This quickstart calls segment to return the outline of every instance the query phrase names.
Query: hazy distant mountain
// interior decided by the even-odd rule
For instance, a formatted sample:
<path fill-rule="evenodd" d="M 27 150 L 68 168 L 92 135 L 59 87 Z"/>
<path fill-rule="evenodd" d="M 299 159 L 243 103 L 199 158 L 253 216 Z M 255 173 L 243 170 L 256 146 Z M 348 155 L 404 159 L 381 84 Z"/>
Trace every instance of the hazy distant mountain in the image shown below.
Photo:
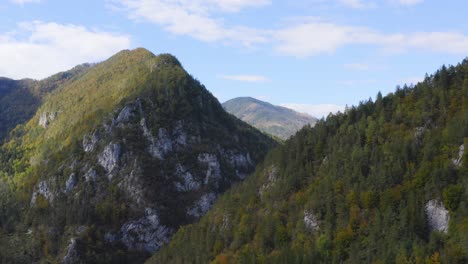
<path fill-rule="evenodd" d="M 314 125 L 318 120 L 318 119 L 309 115 L 297 112 L 293 110 L 284 107 L 272 105 L 272 104 L 249 97 L 238 97 L 225 102 L 223 106 L 228 112 L 232 114 L 262 131 L 278 137 L 282 139 L 286 139 L 293 135 L 304 126 L 308 124 Z"/>

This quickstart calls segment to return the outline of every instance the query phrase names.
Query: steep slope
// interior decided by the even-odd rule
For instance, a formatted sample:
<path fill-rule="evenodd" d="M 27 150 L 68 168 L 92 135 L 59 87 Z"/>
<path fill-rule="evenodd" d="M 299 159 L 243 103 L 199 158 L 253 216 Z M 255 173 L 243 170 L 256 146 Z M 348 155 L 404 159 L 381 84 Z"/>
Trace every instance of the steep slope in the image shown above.
<path fill-rule="evenodd" d="M 82 64 L 68 71 L 59 73 L 43 80 L 37 81 L 29 79 L 19 80 L 14 80 L 0 77 L 0 143 L 2 143 L 4 139 L 12 129 L 14 129 L 17 125 L 25 122 L 32 118 L 46 96 L 57 87 L 73 79 L 78 77 L 89 69 L 93 65 L 87 64 Z"/>
<path fill-rule="evenodd" d="M 318 122 L 314 128 L 306 127 L 284 145 L 272 150 L 264 161 L 246 181 L 225 193 L 206 216 L 198 223 L 180 229 L 168 246 L 160 250 L 148 263 L 237 263 L 468 263 L 468 155 L 465 150 L 468 140 L 468 102 L 464 96 L 468 91 L 468 60 L 464 60 L 459 66 L 441 69 L 413 88 L 403 87 L 384 97 L 379 94 L 375 102 L 368 101 L 339 114 Z"/>
<path fill-rule="evenodd" d="M 306 114 L 299 113 L 285 107 L 277 106 L 249 97 L 238 97 L 225 102 L 223 105 L 226 111 L 264 132 L 275 136 L 281 139 L 285 140 L 293 135 L 304 126 L 310 124 L 312 126 L 319 120 Z"/>
<path fill-rule="evenodd" d="M 244 179 L 274 144 L 273 140 L 225 112 L 217 100 L 197 81 L 187 74 L 175 57 L 165 54 L 156 56 L 143 48 L 130 51 L 123 51 L 95 66 L 78 78 L 59 86 L 50 93 L 29 122 L 16 128 L 11 135 L 11 139 L 1 148 L 0 184 L 2 209 L 0 241 L 0 259 L 4 262 L 62 261 L 66 263 L 139 263 L 165 243 L 180 226 L 195 221 L 207 211 L 218 196 L 233 183 Z"/>

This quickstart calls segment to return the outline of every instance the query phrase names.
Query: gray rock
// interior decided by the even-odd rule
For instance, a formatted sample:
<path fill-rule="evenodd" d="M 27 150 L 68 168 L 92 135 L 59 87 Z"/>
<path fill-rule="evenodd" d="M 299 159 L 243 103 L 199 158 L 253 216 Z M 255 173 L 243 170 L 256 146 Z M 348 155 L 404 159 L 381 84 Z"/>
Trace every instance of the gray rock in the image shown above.
<path fill-rule="evenodd" d="M 41 113 L 39 120 L 39 125 L 45 128 L 47 127 L 48 123 L 47 113 Z"/>
<path fill-rule="evenodd" d="M 187 144 L 187 135 L 184 129 L 183 130 L 183 125 L 182 121 L 178 121 L 176 124 L 175 129 L 174 127 L 173 135 L 175 138 L 174 142 L 179 146 L 186 146 Z"/>
<path fill-rule="evenodd" d="M 268 172 L 267 176 L 267 180 L 260 188 L 259 192 L 260 196 L 261 196 L 270 188 L 276 183 L 277 179 L 277 174 L 278 170 L 277 170 L 276 166 L 272 165 Z"/>
<path fill-rule="evenodd" d="M 93 181 L 93 182 L 97 180 L 97 176 L 98 176 L 96 171 L 92 168 L 91 168 L 84 174 L 85 180 L 86 182 Z"/>
<path fill-rule="evenodd" d="M 450 218 L 449 212 L 444 206 L 442 202 L 438 200 L 431 200 L 427 202 L 425 206 L 425 210 L 429 225 L 432 230 L 435 230 L 440 232 L 447 233 L 448 231 L 448 225 Z"/>
<path fill-rule="evenodd" d="M 125 123 L 129 121 L 133 114 L 134 109 L 135 108 L 129 105 L 123 108 L 117 117 L 115 121 L 118 123 Z"/>
<path fill-rule="evenodd" d="M 77 227 L 76 231 L 75 231 L 77 235 L 81 235 L 87 228 L 87 227 L 82 225 L 82 226 Z"/>
<path fill-rule="evenodd" d="M 172 142 L 165 128 L 160 128 L 158 132 L 158 139 L 157 143 L 155 147 L 157 154 L 156 156 L 162 157 L 169 152 L 172 151 Z"/>
<path fill-rule="evenodd" d="M 63 259 L 62 263 L 65 264 L 69 264 L 78 263 L 79 261 L 79 257 L 77 249 L 77 242 L 75 238 L 71 238 L 70 241 L 67 252 Z"/>
<path fill-rule="evenodd" d="M 105 169 L 107 173 L 110 173 L 117 166 L 120 156 L 121 152 L 121 148 L 119 144 L 110 143 L 108 146 L 106 146 L 102 153 L 99 155 L 98 160 L 99 164 Z"/>
<path fill-rule="evenodd" d="M 199 218 L 205 214 L 212 206 L 216 199 L 216 194 L 214 193 L 207 193 L 202 196 L 198 201 L 196 201 L 194 206 L 187 211 L 187 214 L 194 217 Z"/>
<path fill-rule="evenodd" d="M 141 182 L 139 176 L 142 172 L 141 168 L 138 166 L 136 161 L 134 161 L 133 169 L 131 170 L 130 174 L 121 181 L 118 186 L 126 192 L 138 206 L 142 204 L 144 199 L 144 195 L 143 190 L 145 189 L 143 184 Z"/>
<path fill-rule="evenodd" d="M 58 113 L 56 112 L 50 112 L 52 113 L 46 112 L 42 112 L 39 118 L 39 125 L 43 127 L 43 128 L 47 128 L 51 121 L 55 120 L 55 117 L 56 119 Z"/>
<path fill-rule="evenodd" d="M 69 192 L 76 186 L 77 180 L 75 173 L 72 173 L 69 177 L 65 184 L 65 193 L 67 193 Z"/>
<path fill-rule="evenodd" d="M 31 205 L 33 205 L 37 202 L 36 201 L 38 195 L 42 195 L 49 203 L 53 202 L 54 196 L 53 192 L 50 189 L 46 181 L 40 181 L 37 188 L 33 193 L 31 201 Z"/>
<path fill-rule="evenodd" d="M 177 191 L 181 192 L 185 192 L 198 190 L 201 186 L 199 182 L 194 179 L 193 175 L 180 164 L 179 163 L 176 167 L 175 175 L 182 181 L 178 182 L 180 181 L 175 181 L 174 183 L 177 190 Z"/>
<path fill-rule="evenodd" d="M 230 219 L 228 215 L 226 214 L 223 215 L 221 230 L 227 230 L 230 226 Z"/>
<path fill-rule="evenodd" d="M 428 130 L 424 127 L 417 127 L 415 130 L 414 135 L 414 139 L 416 143 L 416 145 L 420 145 L 422 143 L 423 137 L 425 133 Z"/>
<path fill-rule="evenodd" d="M 458 167 L 462 166 L 462 160 L 464 152 L 464 144 L 461 144 L 459 148 L 458 157 L 454 159 L 452 159 L 452 161 L 455 166 L 460 166 Z"/>
<path fill-rule="evenodd" d="M 321 165 L 324 166 L 328 164 L 328 156 L 325 156 L 322 160 L 322 161 Z"/>
<path fill-rule="evenodd" d="M 169 242 L 169 238 L 174 231 L 160 224 L 159 218 L 155 210 L 146 207 L 145 212 L 145 216 L 139 219 L 125 223 L 121 228 L 121 241 L 125 244 L 127 248 L 133 250 L 146 251 L 150 253 L 153 253 L 159 249 L 163 245 Z"/>
<path fill-rule="evenodd" d="M 140 121 L 140 125 L 143 129 L 143 133 L 146 138 L 150 143 L 148 147 L 148 151 L 153 158 L 157 158 L 163 160 L 165 155 L 172 150 L 173 144 L 165 128 L 160 128 L 158 131 L 158 138 L 156 139 L 151 133 L 146 124 L 146 120 L 144 118 Z"/>
<path fill-rule="evenodd" d="M 113 243 L 113 242 L 117 241 L 117 235 L 114 234 L 110 232 L 106 232 L 104 235 L 104 240 L 109 243 Z"/>
<path fill-rule="evenodd" d="M 232 151 L 226 151 L 225 154 L 228 162 L 236 171 L 236 176 L 240 179 L 242 180 L 246 178 L 248 170 L 249 172 L 251 167 L 253 167 L 253 163 L 252 161 L 249 153 L 235 153 Z"/>
<path fill-rule="evenodd" d="M 314 231 L 319 229 L 319 227 L 318 222 L 316 217 L 312 212 L 308 211 L 304 211 L 304 216 L 303 220 L 306 227 L 308 229 L 311 231 Z"/>
<path fill-rule="evenodd" d="M 99 139 L 97 132 L 92 133 L 94 134 L 89 135 L 85 135 L 82 142 L 83 148 L 85 152 L 89 152 L 93 151 Z"/>
<path fill-rule="evenodd" d="M 198 155 L 198 161 L 207 168 L 206 171 L 204 182 L 205 185 L 211 182 L 214 182 L 217 187 L 218 181 L 221 177 L 221 173 L 220 164 L 216 155 L 207 153 L 203 153 Z"/>

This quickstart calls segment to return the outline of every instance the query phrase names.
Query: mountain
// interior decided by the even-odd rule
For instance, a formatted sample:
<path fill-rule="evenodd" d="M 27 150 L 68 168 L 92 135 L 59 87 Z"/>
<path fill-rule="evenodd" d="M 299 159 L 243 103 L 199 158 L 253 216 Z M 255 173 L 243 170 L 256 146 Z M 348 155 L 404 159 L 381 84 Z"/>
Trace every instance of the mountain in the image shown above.
<path fill-rule="evenodd" d="M 468 154 L 465 150 L 468 140 L 468 100 L 468 58 L 457 66 L 443 67 L 416 86 L 400 88 L 384 97 L 379 93 L 374 102 L 369 100 L 319 122 L 313 127 L 305 127 L 283 145 L 272 150 L 249 178 L 224 194 L 206 216 L 198 223 L 181 228 L 173 237 L 170 243 L 151 258 L 147 263 L 468 263 Z"/>
<path fill-rule="evenodd" d="M 69 78 L 56 78 L 58 84 L 49 89 L 38 84 L 38 90 L 48 90 L 24 116 L 29 121 L 17 124 L 0 150 L 0 262 L 5 263 L 140 263 L 166 243 L 180 226 L 194 222 L 207 212 L 217 197 L 234 183 L 241 181 L 254 170 L 256 164 L 262 160 L 268 149 L 275 145 L 274 140 L 225 112 L 220 103 L 196 80 L 187 73 L 176 58 L 168 54 L 156 55 L 142 48 L 130 51 L 122 51 L 105 61 L 87 68 Z"/>
<path fill-rule="evenodd" d="M 8 133 L 18 125 L 27 121 L 33 116 L 41 104 L 45 96 L 51 92 L 60 85 L 79 76 L 88 70 L 93 65 L 89 64 L 82 64 L 68 71 L 59 73 L 43 80 L 39 81 L 30 79 L 14 80 L 0 77 L 0 143 L 4 140 Z"/>
<path fill-rule="evenodd" d="M 304 126 L 310 124 L 312 126 L 319 120 L 306 114 L 299 113 L 285 107 L 277 106 L 249 97 L 238 97 L 225 102 L 223 105 L 226 111 L 232 114 L 238 118 L 264 132 L 275 136 L 281 139 L 285 140 L 293 135 Z"/>

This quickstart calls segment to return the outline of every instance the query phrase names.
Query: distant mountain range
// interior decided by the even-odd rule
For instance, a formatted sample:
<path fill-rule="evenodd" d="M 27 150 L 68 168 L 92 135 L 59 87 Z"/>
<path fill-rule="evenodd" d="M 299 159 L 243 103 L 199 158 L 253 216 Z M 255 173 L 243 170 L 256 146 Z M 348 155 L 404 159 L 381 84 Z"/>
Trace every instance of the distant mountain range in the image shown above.
<path fill-rule="evenodd" d="M 290 137 L 303 127 L 308 124 L 312 126 L 317 123 L 318 119 L 307 114 L 297 112 L 288 108 L 278 106 L 250 97 L 239 97 L 226 101 L 223 105 L 226 111 L 232 114 L 238 118 L 264 132 L 272 135 L 284 140 Z"/>

